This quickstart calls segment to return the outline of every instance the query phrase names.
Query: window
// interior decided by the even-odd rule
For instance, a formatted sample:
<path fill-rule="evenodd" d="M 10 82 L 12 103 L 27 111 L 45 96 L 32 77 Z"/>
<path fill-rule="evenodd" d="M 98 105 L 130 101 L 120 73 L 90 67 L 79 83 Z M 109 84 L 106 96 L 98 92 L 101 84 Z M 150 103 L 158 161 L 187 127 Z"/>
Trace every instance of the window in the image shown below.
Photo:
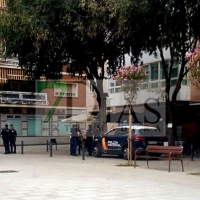
<path fill-rule="evenodd" d="M 110 87 L 114 87 L 116 85 L 114 83 L 110 83 Z"/>
<path fill-rule="evenodd" d="M 121 87 L 117 88 L 115 90 L 116 93 L 121 92 Z"/>
<path fill-rule="evenodd" d="M 109 89 L 108 92 L 110 93 L 114 93 L 115 92 L 114 89 L 113 87 L 113 89 Z"/>
<path fill-rule="evenodd" d="M 114 136 L 116 131 L 114 128 L 113 130 L 112 130 L 105 135 L 107 136 Z"/>
<path fill-rule="evenodd" d="M 109 94 L 113 93 L 117 93 L 121 92 L 121 87 L 119 83 L 115 80 L 111 79 L 108 79 L 108 93 L 111 93 Z"/>
<path fill-rule="evenodd" d="M 152 66 L 151 67 L 151 79 L 152 81 L 157 80 L 158 80 L 158 65 L 154 65 Z"/>
<path fill-rule="evenodd" d="M 173 79 L 172 81 L 171 79 L 171 85 L 174 86 L 176 85 L 177 81 L 177 79 Z"/>
<path fill-rule="evenodd" d="M 160 66 L 160 79 L 165 79 L 164 70 L 163 66 L 162 68 L 162 63 Z M 166 64 L 167 69 L 169 69 L 169 64 Z"/>
<path fill-rule="evenodd" d="M 8 115 L 7 118 L 14 118 L 14 116 L 12 115 Z"/>
<path fill-rule="evenodd" d="M 119 128 L 116 132 L 116 136 L 119 136 L 128 135 L 128 129 L 126 128 L 123 129 L 122 127 L 120 130 Z"/>
<path fill-rule="evenodd" d="M 78 97 L 78 84 L 67 84 L 67 90 L 63 92 L 62 92 L 61 88 L 55 88 L 54 86 L 54 96 L 67 97 Z"/>
<path fill-rule="evenodd" d="M 110 88 L 115 87 L 115 83 L 116 81 L 112 79 L 108 79 L 108 88 Z"/>
<path fill-rule="evenodd" d="M 170 77 L 174 78 L 178 77 L 178 66 L 176 66 L 172 68 L 172 76 Z"/>
<path fill-rule="evenodd" d="M 178 75 L 179 63 L 176 61 L 175 60 L 173 66 L 172 71 L 171 78 L 175 78 L 179 76 Z"/>

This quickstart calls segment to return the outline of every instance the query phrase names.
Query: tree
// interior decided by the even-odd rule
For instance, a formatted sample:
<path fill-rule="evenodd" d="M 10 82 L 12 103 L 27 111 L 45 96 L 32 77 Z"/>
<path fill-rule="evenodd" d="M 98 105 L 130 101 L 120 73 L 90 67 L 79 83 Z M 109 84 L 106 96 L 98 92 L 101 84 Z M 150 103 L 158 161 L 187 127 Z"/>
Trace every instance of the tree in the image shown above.
<path fill-rule="evenodd" d="M 196 89 L 200 89 L 200 67 L 199 63 L 200 59 L 200 49 L 199 47 L 195 49 L 194 52 L 192 52 L 187 56 L 188 60 L 188 66 L 190 70 L 190 79 L 192 84 L 194 85 Z"/>
<path fill-rule="evenodd" d="M 102 130 L 106 129 L 105 122 L 106 107 L 105 104 L 103 86 L 103 81 L 106 77 L 106 71 L 110 74 L 114 73 L 116 67 L 123 65 L 124 57 L 124 49 L 122 39 L 118 33 L 118 24 L 114 15 L 112 14 L 111 9 L 115 4 L 114 0 L 51 0 L 7 0 L 7 11 L 2 16 L 0 20 L 0 33 L 5 40 L 4 44 L 6 51 L 6 57 L 11 56 L 17 56 L 19 60 L 19 64 L 29 77 L 34 80 L 40 78 L 40 76 L 45 75 L 47 79 L 57 79 L 61 78 L 61 72 L 64 64 L 69 64 L 68 71 L 73 77 L 77 73 L 81 75 L 85 73 L 92 84 L 97 95 L 97 100 L 99 107 L 100 126 Z M 104 67 L 106 63 L 107 68 Z"/>
<path fill-rule="evenodd" d="M 6 0 L 7 8 L 5 12 L 1 14 L 0 25 L 0 34 L 4 39 L 4 43 L 5 57 L 17 57 L 19 60 L 19 64 L 29 78 L 29 79 L 36 80 L 40 78 L 40 76 L 45 75 L 47 79 L 57 79 L 61 78 L 61 72 L 64 65 L 66 61 L 65 50 L 64 45 L 66 44 L 63 42 L 68 40 L 67 36 L 61 31 L 62 27 L 61 22 L 66 13 L 66 5 L 65 1 L 59 0 L 48 0 L 44 1 L 38 0 Z"/>
<path fill-rule="evenodd" d="M 120 67 L 124 62 L 124 49 L 123 42 L 121 36 L 117 33 L 118 27 L 118 23 L 115 17 L 113 17 L 111 10 L 111 3 L 113 7 L 115 5 L 115 1 L 111 0 L 88 0 L 76 1 L 77 5 L 76 6 L 73 0 L 72 0 L 73 8 L 69 11 L 71 11 L 66 18 L 66 23 L 72 25 L 73 29 L 73 37 L 71 37 L 71 43 L 67 44 L 73 48 L 69 48 L 67 53 L 70 59 L 70 64 L 68 68 L 68 72 L 72 74 L 78 73 L 81 75 L 84 73 L 86 73 L 87 78 L 92 84 L 97 95 L 97 101 L 99 105 L 99 111 L 100 126 L 101 130 L 106 130 L 105 118 L 106 112 L 105 98 L 103 88 L 103 81 L 106 77 L 106 70 L 108 74 L 114 73 L 116 67 Z M 104 67 L 106 63 L 107 67 Z"/>
<path fill-rule="evenodd" d="M 140 65 L 140 67 L 136 66 L 124 66 L 120 68 L 117 68 L 116 72 L 114 75 L 114 79 L 121 85 L 121 89 L 124 93 L 124 98 L 127 102 L 129 106 L 129 127 L 128 146 L 128 163 L 131 167 L 132 165 L 132 106 L 135 99 L 137 99 L 137 96 L 138 92 L 141 88 L 143 81 L 143 80 L 147 75 L 147 71 L 146 73 Z"/>
<path fill-rule="evenodd" d="M 183 1 L 177 0 L 148 0 L 140 1 L 139 6 L 134 4 L 132 0 L 127 0 L 124 2 L 123 9 L 118 6 L 118 12 L 121 20 L 119 32 L 123 35 L 126 48 L 131 54 L 133 63 L 139 61 L 143 52 L 147 52 L 156 56 L 160 54 L 162 66 L 166 82 L 165 91 L 166 95 L 167 115 L 167 123 L 174 120 L 174 109 L 177 103 L 177 95 L 180 90 L 183 79 L 186 77 L 190 69 L 186 67 L 188 62 L 186 54 L 194 51 L 200 36 L 200 1 L 196 0 L 192 1 L 188 0 Z M 178 79 L 174 88 L 171 86 L 172 70 L 175 61 L 178 61 L 180 65 L 180 70 L 178 75 Z M 167 48 L 170 52 L 170 66 L 167 65 L 163 50 Z M 174 144 L 174 134 L 172 134 L 169 141 L 170 144 Z M 175 133 L 174 125 L 173 127 L 173 133 Z M 170 92 L 172 92 L 172 96 L 170 96 Z"/>

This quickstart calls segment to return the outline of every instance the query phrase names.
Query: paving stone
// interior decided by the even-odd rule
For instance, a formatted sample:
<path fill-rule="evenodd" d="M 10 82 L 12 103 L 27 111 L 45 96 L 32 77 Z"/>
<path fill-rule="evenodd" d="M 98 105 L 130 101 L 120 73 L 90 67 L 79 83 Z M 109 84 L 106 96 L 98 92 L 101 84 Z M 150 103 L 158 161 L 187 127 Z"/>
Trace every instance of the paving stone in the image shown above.
<path fill-rule="evenodd" d="M 167 172 L 167 161 L 151 161 L 149 170 L 146 166 L 146 162 L 142 160 L 137 162 L 140 167 L 135 168 L 131 167 L 119 167 L 115 165 L 128 163 L 127 161 L 115 157 L 105 158 L 99 158 L 88 157 L 83 161 L 81 156 L 75 157 L 68 156 L 69 149 L 58 146 L 58 151 L 53 153 L 53 157 L 49 157 L 49 153 L 45 152 L 43 145 L 36 148 L 30 147 L 25 147 L 25 155 L 19 154 L 6 156 L 0 153 L 0 170 L 15 170 L 19 173 L 0 174 L 0 189 L 1 199 L 6 200 L 39 200 L 64 200 L 68 199 L 79 200 L 110 200 L 123 200 L 121 199 L 130 200 L 167 200 L 171 199 L 176 200 L 199 200 L 200 192 L 199 188 L 200 182 L 200 176 L 187 175 L 192 172 L 199 172 L 200 158 L 195 158 L 194 162 L 188 158 L 184 158 L 185 173 L 181 171 L 180 162 L 172 162 L 172 168 L 170 173 Z"/>

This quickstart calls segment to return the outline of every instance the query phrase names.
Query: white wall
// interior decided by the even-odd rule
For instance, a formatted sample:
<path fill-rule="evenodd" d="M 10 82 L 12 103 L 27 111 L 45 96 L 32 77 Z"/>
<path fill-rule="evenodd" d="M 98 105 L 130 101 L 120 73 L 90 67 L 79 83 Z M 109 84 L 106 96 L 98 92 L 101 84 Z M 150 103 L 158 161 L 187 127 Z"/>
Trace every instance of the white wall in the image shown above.
<path fill-rule="evenodd" d="M 143 62 L 143 64 L 151 63 L 153 62 L 157 62 L 161 60 L 159 52 L 158 51 L 158 55 L 156 59 L 154 56 L 155 55 L 150 55 L 146 53 L 143 53 L 143 55 L 141 59 Z M 166 59 L 170 59 L 170 54 L 169 50 L 163 50 L 164 58 Z M 130 59 L 130 57 L 127 53 L 125 56 L 125 63 L 126 65 L 130 65 L 131 64 Z"/>

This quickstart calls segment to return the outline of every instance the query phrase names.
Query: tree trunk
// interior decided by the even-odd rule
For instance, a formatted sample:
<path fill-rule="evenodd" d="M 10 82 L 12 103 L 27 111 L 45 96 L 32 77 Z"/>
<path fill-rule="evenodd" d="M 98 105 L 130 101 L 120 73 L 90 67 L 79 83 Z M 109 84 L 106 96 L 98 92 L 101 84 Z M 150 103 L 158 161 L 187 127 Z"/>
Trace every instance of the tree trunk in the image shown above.
<path fill-rule="evenodd" d="M 172 102 L 167 102 L 167 110 L 165 111 L 167 111 L 166 115 L 167 113 L 167 118 L 166 122 L 167 128 L 167 133 L 169 146 L 174 146 L 175 144 L 175 135 L 176 133 L 175 128 L 176 130 L 175 121 L 175 115 L 174 117 L 175 111 L 174 113 L 175 109 L 175 105 L 172 104 Z M 168 128 L 168 124 L 172 124 L 172 127 Z"/>
<path fill-rule="evenodd" d="M 107 130 L 107 126 L 106 122 L 107 124 L 106 113 L 106 97 L 104 96 L 103 85 L 103 79 L 98 79 L 97 82 L 97 91 L 98 89 L 97 96 L 97 101 L 99 105 L 99 112 L 98 116 L 99 122 L 99 126 L 101 131 L 106 132 Z"/>
<path fill-rule="evenodd" d="M 132 153 L 132 108 L 130 104 L 129 111 L 129 130 L 128 145 L 128 165 L 131 166 L 132 166 L 132 156 L 133 158 Z"/>

